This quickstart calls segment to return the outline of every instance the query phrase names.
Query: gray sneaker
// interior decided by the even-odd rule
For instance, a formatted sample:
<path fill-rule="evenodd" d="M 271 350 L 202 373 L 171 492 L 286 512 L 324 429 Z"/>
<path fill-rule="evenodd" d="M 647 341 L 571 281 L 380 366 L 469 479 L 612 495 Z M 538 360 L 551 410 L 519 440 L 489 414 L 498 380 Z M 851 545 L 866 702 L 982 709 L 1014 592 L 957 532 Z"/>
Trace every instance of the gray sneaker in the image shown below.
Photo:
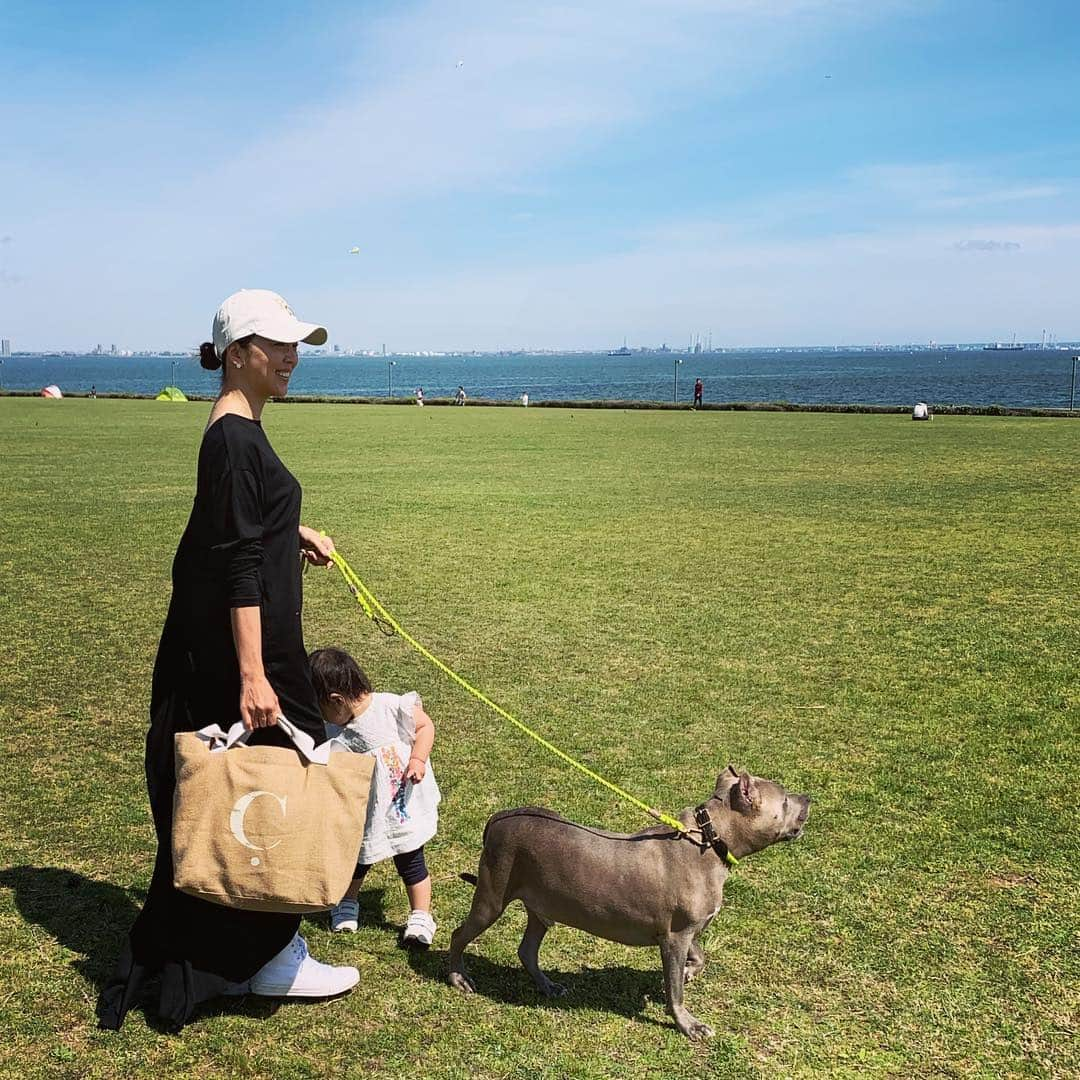
<path fill-rule="evenodd" d="M 332 932 L 356 932 L 358 928 L 359 905 L 357 900 L 343 899 L 331 911 L 330 925 Z"/>

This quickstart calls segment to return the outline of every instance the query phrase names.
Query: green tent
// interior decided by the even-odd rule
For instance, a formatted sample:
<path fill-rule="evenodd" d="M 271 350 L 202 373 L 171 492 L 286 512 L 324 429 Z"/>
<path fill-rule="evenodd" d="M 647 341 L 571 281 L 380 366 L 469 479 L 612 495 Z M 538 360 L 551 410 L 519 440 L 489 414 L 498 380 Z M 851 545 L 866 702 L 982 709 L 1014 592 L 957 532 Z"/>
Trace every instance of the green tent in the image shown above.
<path fill-rule="evenodd" d="M 162 401 L 172 401 L 183 402 L 188 400 L 185 395 L 178 387 L 172 386 L 165 386 L 157 396 L 155 400 Z"/>

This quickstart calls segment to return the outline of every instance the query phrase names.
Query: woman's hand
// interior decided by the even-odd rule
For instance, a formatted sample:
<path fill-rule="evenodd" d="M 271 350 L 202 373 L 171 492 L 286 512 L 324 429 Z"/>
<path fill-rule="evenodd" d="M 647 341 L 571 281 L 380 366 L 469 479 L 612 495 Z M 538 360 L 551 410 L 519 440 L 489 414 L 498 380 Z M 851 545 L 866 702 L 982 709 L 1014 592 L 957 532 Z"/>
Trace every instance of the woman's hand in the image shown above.
<path fill-rule="evenodd" d="M 304 559 L 312 564 L 320 566 L 331 566 L 331 554 L 335 549 L 333 542 L 329 537 L 304 525 L 299 525 L 299 531 L 301 552 Z"/>
<path fill-rule="evenodd" d="M 405 772 L 405 780 L 415 784 L 419 783 L 423 780 L 426 773 L 426 762 L 417 757 L 411 757 L 408 762 Z"/>
<path fill-rule="evenodd" d="M 264 674 L 250 677 L 241 676 L 241 685 L 240 712 L 245 728 L 250 731 L 263 727 L 273 726 L 281 710 L 277 695 Z"/>

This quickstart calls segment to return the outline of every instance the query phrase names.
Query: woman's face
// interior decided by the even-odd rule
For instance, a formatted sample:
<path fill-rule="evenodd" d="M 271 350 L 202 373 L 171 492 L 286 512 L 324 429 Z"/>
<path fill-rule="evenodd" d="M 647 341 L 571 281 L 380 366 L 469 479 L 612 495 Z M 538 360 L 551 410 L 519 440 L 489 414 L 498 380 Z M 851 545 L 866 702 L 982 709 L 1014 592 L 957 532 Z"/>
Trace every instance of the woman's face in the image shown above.
<path fill-rule="evenodd" d="M 255 334 L 246 350 L 237 349 L 238 356 L 243 366 L 239 369 L 235 369 L 238 379 L 248 390 L 262 398 L 276 397 L 281 399 L 287 395 L 290 376 L 298 363 L 297 344 L 276 342 Z"/>

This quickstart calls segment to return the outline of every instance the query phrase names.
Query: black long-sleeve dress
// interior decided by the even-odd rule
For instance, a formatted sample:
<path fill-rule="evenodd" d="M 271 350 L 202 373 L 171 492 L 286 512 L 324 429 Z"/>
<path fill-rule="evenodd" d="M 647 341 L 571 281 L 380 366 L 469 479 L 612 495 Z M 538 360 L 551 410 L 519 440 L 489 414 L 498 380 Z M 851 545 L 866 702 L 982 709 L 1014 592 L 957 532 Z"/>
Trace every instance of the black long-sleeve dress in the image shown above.
<path fill-rule="evenodd" d="M 302 636 L 299 532 L 301 488 L 272 449 L 259 422 L 227 413 L 206 430 L 199 453 L 197 489 L 192 512 L 174 559 L 172 597 L 154 668 L 145 762 L 148 790 L 159 847 L 146 903 L 136 920 L 114 976 L 101 994 L 98 1010 L 101 1027 L 118 1029 L 149 976 L 160 975 L 157 1012 L 170 1028 L 183 1027 L 198 1004 L 224 992 L 229 984 L 245 981 L 286 946 L 299 926 L 299 916 L 230 909 L 189 896 L 174 889 L 171 839 L 174 768 L 174 734 L 216 723 L 227 729 L 240 718 L 240 678 L 229 613 L 232 607 L 260 606 L 263 664 L 286 716 L 320 743 L 325 736 Z M 254 732 L 251 743 L 290 745 L 275 727 Z"/>

